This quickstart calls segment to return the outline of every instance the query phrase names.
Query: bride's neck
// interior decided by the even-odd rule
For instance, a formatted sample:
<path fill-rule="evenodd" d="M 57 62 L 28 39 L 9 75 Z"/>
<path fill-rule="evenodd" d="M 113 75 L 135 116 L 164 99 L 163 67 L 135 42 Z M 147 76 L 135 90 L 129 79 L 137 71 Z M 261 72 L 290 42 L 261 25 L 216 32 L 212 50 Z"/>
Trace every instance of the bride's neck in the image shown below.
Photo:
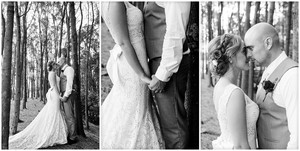
<path fill-rule="evenodd" d="M 227 79 L 227 80 L 236 85 L 237 84 L 238 76 L 240 72 L 240 70 L 232 68 L 233 67 L 230 67 L 227 72 L 223 75 L 223 78 Z"/>

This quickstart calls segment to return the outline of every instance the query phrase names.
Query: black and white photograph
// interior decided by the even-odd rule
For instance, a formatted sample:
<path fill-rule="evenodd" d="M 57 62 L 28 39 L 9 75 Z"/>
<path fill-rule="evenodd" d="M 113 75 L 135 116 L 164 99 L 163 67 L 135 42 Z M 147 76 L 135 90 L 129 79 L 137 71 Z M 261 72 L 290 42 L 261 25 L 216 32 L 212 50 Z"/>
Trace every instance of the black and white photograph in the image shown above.
<path fill-rule="evenodd" d="M 98 2 L 78 1 L 74 2 L 70 1 L 66 2 L 60 1 L 56 2 L 52 1 L 38 2 L 36 1 L 6 2 L 1 1 L 1 73 L 2 127 L 2 149 L 75 149 L 99 149 L 99 109 L 100 101 L 99 80 L 100 24 L 100 10 Z"/>
<path fill-rule="evenodd" d="M 101 2 L 101 76 L 100 143 L 100 149 L 199 149 L 199 2 L 153 2 L 125 2 Z"/>
<path fill-rule="evenodd" d="M 200 29 L 200 47 L 201 99 L 201 149 L 298 149 L 299 110 L 298 60 L 298 46 L 299 42 L 298 38 L 299 16 L 298 2 L 276 1 L 277 2 L 261 1 L 252 2 L 228 1 L 200 2 L 201 15 L 200 20 L 201 24 Z"/>

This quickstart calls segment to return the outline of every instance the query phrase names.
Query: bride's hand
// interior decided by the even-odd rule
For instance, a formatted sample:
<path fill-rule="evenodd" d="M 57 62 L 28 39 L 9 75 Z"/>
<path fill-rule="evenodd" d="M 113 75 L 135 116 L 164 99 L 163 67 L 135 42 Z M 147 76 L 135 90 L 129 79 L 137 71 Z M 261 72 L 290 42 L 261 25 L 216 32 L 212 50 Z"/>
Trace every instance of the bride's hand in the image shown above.
<path fill-rule="evenodd" d="M 149 85 L 151 81 L 151 79 L 145 74 L 144 74 L 141 76 L 140 77 L 141 80 Z"/>

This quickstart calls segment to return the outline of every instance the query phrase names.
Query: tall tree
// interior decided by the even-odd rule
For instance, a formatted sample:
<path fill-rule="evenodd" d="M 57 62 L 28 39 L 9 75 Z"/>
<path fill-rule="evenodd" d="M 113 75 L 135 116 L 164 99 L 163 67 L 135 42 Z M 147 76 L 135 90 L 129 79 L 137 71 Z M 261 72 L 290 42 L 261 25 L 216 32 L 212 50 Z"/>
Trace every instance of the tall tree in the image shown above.
<path fill-rule="evenodd" d="M 251 26 L 250 21 L 250 14 L 251 6 L 251 2 L 247 2 L 246 5 L 246 17 L 245 24 L 244 33 L 246 33 L 246 32 L 250 27 Z M 242 88 L 244 92 L 248 92 L 248 83 L 249 71 L 242 71 L 242 74 L 241 87 Z"/>
<path fill-rule="evenodd" d="M 268 2 L 265 2 L 265 22 L 268 22 Z"/>
<path fill-rule="evenodd" d="M 48 22 L 49 24 L 48 15 L 46 11 L 45 18 L 45 23 L 44 21 L 45 31 L 44 45 L 45 59 L 45 63 L 44 70 L 45 68 L 44 72 L 45 70 L 44 76 L 45 74 L 44 83 L 44 96 L 47 92 L 48 88 L 48 73 L 47 69 L 48 55 Z M 47 101 L 45 98 L 45 102 Z M 48 7 L 45 8 L 48 9 Z"/>
<path fill-rule="evenodd" d="M 61 24 L 60 28 L 60 32 L 59 47 L 58 56 L 61 57 L 62 45 L 63 31 L 64 20 L 66 12 L 67 6 L 67 2 L 63 2 L 63 4 L 61 10 L 61 14 L 62 16 L 60 24 Z"/>
<path fill-rule="evenodd" d="M 8 149 L 9 131 L 9 125 L 10 113 L 11 93 L 11 75 L 12 55 L 12 41 L 13 37 L 14 17 L 14 2 L 7 2 L 7 14 L 6 12 L 7 17 L 5 32 L 5 38 L 3 55 L 2 74 L 2 89 L 1 87 L 2 95 L 1 99 L 2 101 L 2 149 Z"/>
<path fill-rule="evenodd" d="M 272 25 L 273 25 L 273 19 L 275 8 L 275 2 L 270 2 L 270 8 L 268 14 L 268 23 Z"/>
<path fill-rule="evenodd" d="M 10 133 L 12 134 L 16 134 L 17 130 L 18 123 L 20 110 L 20 106 L 21 90 L 21 86 L 22 68 L 22 61 L 21 42 L 21 30 L 20 17 L 19 13 L 18 2 L 15 2 L 15 12 L 17 31 L 17 39 L 16 44 L 17 42 L 16 56 L 17 60 L 16 65 L 17 63 L 16 76 L 16 94 L 14 100 L 12 116 L 11 121 Z"/>
<path fill-rule="evenodd" d="M 2 19 L 1 17 L 2 27 L 2 39 L 1 52 L 1 56 L 3 56 L 4 46 L 5 32 L 5 19 L 3 13 L 4 12 L 1 13 Z M 3 3 L 0 4 L 3 5 Z"/>
<path fill-rule="evenodd" d="M 208 15 L 207 19 L 208 17 L 208 41 L 211 41 L 213 37 L 212 22 L 212 3 L 211 1 L 207 3 Z M 209 71 L 208 70 L 208 74 L 209 82 L 208 87 L 212 87 L 213 85 L 213 80 L 211 76 L 211 72 Z"/>
<path fill-rule="evenodd" d="M 223 2 L 219 2 L 219 4 L 218 4 L 220 8 L 220 12 L 218 14 L 218 19 L 217 23 L 218 31 L 218 35 L 222 35 L 222 27 L 221 29 L 222 26 L 221 19 L 222 21 L 221 16 L 222 18 L 223 8 Z"/>
<path fill-rule="evenodd" d="M 43 84 L 43 60 L 44 56 L 43 43 L 42 28 L 41 23 L 42 25 L 41 16 L 41 9 L 42 8 L 38 8 L 38 20 L 39 32 L 39 36 L 40 52 L 40 70 L 41 68 L 40 75 L 40 84 L 39 82 L 40 86 L 39 88 L 40 96 L 40 101 L 43 101 L 45 104 L 44 99 L 45 101 L 44 97 Z M 39 4 L 41 7 L 41 3 L 37 3 L 38 7 L 39 7 Z"/>
<path fill-rule="evenodd" d="M 248 95 L 253 101 L 253 92 L 254 80 L 253 82 L 254 76 L 254 63 L 252 60 L 250 63 L 249 75 L 248 84 Z M 254 25 L 260 22 L 259 20 L 260 14 L 260 2 L 255 2 L 255 8 L 253 20 L 252 25 Z"/>
<path fill-rule="evenodd" d="M 299 25 L 298 20 L 299 22 L 298 16 L 299 18 L 298 14 L 299 16 L 298 7 L 298 2 L 296 2 L 294 3 L 293 22 L 293 44 L 292 59 L 298 62 L 298 50 L 299 52 L 298 47 L 298 31 Z"/>
<path fill-rule="evenodd" d="M 293 2 L 288 2 L 288 6 L 287 19 L 286 35 L 285 50 L 287 56 L 291 56 L 289 49 L 290 43 L 290 35 L 291 31 L 292 19 L 292 8 Z"/>
<path fill-rule="evenodd" d="M 72 43 L 73 60 L 73 64 L 72 66 L 75 72 L 74 77 L 74 86 L 77 96 L 77 98 L 81 98 L 80 95 L 80 82 L 78 69 L 77 50 L 77 41 L 76 22 L 75 11 L 74 4 L 75 6 L 74 2 L 69 2 L 70 20 L 71 25 Z M 80 99 L 75 101 L 75 108 L 76 126 L 77 134 L 85 137 L 85 133 L 84 132 L 82 119 L 81 110 L 81 101 Z"/>
<path fill-rule="evenodd" d="M 23 88 L 24 93 L 22 94 L 24 94 L 23 99 L 23 104 L 22 109 L 26 109 L 27 95 L 26 91 L 27 93 L 28 89 L 27 91 L 27 69 L 26 71 L 27 67 L 27 58 L 26 60 L 27 56 L 27 26 L 26 28 L 27 20 L 26 18 L 27 14 L 28 2 L 25 2 L 25 10 L 22 18 L 23 20 L 23 41 L 22 46 L 23 56 L 23 60 L 24 68 L 23 66 L 24 78 L 24 90 Z"/>

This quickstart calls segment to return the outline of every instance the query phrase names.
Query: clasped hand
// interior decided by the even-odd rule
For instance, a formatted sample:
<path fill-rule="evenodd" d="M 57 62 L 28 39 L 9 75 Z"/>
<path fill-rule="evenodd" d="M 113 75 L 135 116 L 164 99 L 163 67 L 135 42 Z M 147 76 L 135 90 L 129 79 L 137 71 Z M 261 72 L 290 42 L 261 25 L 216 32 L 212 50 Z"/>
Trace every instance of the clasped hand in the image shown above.
<path fill-rule="evenodd" d="M 149 85 L 148 84 L 149 89 L 156 93 L 160 93 L 164 91 L 163 90 L 166 84 L 166 82 L 160 81 L 155 75 L 152 75 L 151 79 L 152 77 L 152 79 Z"/>
<path fill-rule="evenodd" d="M 65 97 L 60 97 L 60 101 L 65 102 L 67 101 L 67 97 L 63 96 Z"/>

